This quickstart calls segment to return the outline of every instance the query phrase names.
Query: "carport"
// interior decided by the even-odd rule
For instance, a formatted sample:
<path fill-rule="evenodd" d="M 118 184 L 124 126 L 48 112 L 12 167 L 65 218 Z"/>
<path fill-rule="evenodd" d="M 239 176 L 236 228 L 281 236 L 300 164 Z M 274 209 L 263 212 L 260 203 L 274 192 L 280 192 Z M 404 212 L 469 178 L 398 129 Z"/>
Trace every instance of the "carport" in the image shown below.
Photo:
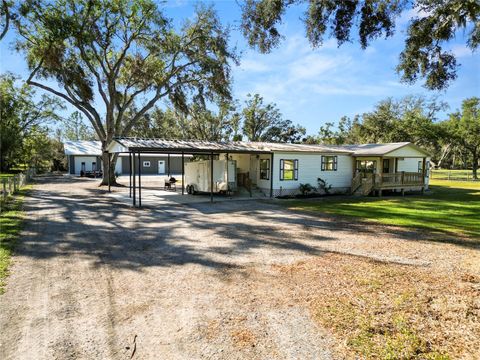
<path fill-rule="evenodd" d="M 122 138 L 115 138 L 108 146 L 106 151 L 110 154 L 128 154 L 130 166 L 129 179 L 129 196 L 132 200 L 132 206 L 137 207 L 142 207 L 142 173 L 140 164 L 142 164 L 142 154 L 166 154 L 170 162 L 170 154 L 181 155 L 182 160 L 181 173 L 182 180 L 181 195 L 185 195 L 185 156 L 190 155 L 199 155 L 208 156 L 210 163 L 210 202 L 213 202 L 214 196 L 214 179 L 213 175 L 214 157 L 225 153 L 228 159 L 229 154 L 268 154 L 270 157 L 270 164 L 273 164 L 273 152 L 266 148 L 255 146 L 251 143 L 237 142 L 186 141 L 182 140 L 170 140 L 120 137 Z M 273 165 L 270 168 L 270 197 L 273 197 Z M 109 183 L 109 193 L 111 190 Z"/>

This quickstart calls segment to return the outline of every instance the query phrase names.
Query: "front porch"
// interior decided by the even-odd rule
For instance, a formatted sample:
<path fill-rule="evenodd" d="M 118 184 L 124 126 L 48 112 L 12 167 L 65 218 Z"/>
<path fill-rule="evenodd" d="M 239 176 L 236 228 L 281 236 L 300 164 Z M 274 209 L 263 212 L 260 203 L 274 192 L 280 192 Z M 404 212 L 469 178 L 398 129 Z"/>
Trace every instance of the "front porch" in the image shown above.
<path fill-rule="evenodd" d="M 358 172 L 352 180 L 351 193 L 354 194 L 366 196 L 375 191 L 381 197 L 384 190 L 390 190 L 401 191 L 403 196 L 405 191 L 420 191 L 424 192 L 426 185 L 425 178 L 423 173 L 415 172 L 380 173 L 379 173 L 366 173 L 368 174 Z"/>
<path fill-rule="evenodd" d="M 354 176 L 352 180 L 351 193 L 366 196 L 373 192 L 381 196 L 383 191 L 401 191 L 403 196 L 405 191 L 424 191 L 428 185 L 428 165 L 426 157 L 386 156 L 361 156 L 355 158 Z"/>

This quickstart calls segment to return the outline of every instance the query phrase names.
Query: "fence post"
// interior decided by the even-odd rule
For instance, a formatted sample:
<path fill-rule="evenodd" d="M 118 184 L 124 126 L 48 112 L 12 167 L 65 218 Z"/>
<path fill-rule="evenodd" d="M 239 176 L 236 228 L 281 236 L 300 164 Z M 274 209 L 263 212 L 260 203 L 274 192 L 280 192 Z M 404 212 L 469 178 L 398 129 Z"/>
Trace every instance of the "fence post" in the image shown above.
<path fill-rule="evenodd" d="M 7 196 L 7 189 L 6 185 L 7 179 L 5 178 L 2 179 L 3 196 L 4 201 L 6 200 Z"/>

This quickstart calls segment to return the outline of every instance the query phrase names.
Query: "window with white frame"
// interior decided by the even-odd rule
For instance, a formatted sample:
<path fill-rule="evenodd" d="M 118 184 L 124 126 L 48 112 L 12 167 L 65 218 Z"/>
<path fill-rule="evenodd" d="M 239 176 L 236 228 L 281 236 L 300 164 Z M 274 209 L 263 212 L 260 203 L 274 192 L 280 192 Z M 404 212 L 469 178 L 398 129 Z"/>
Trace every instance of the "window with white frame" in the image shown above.
<path fill-rule="evenodd" d="M 260 179 L 265 180 L 269 180 L 270 178 L 270 159 L 260 159 Z"/>
<path fill-rule="evenodd" d="M 422 161 L 418 161 L 418 172 L 421 173 L 423 172 L 423 163 Z"/>
<path fill-rule="evenodd" d="M 337 156 L 322 156 L 321 159 L 321 171 L 337 171 Z"/>
<path fill-rule="evenodd" d="M 280 179 L 281 181 L 285 181 L 298 180 L 298 160 L 296 159 L 280 159 Z"/>
<path fill-rule="evenodd" d="M 151 165 L 150 161 L 143 161 L 143 167 L 150 167 Z"/>

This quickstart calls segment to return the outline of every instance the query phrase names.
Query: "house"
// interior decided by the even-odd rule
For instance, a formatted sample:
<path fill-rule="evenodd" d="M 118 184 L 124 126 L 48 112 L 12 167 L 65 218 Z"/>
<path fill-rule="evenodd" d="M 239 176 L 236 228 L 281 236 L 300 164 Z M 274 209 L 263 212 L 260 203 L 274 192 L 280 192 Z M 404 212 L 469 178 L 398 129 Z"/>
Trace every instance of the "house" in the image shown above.
<path fill-rule="evenodd" d="M 87 172 L 98 171 L 102 169 L 102 150 L 100 141 L 64 141 L 64 152 L 67 157 L 68 165 L 68 173 L 72 175 L 80 175 L 82 171 L 85 173 Z M 157 174 L 161 175 L 180 174 L 182 170 L 182 164 L 180 155 L 176 154 L 144 154 L 142 158 L 141 170 L 143 174 Z M 130 159 L 128 154 L 118 154 L 118 158 L 115 165 L 115 173 L 122 175 L 128 175 L 130 172 Z M 187 155 L 188 160 L 192 155 Z"/>
<path fill-rule="evenodd" d="M 375 192 L 381 195 L 383 191 L 398 191 L 423 190 L 428 188 L 430 155 L 424 150 L 409 142 L 381 144 L 343 145 L 319 145 L 249 142 L 172 141 L 157 139 L 119 138 L 112 141 L 107 148 L 110 153 L 125 153 L 145 155 L 152 152 L 159 153 L 181 155 L 187 154 L 208 157 L 212 160 L 212 167 L 214 159 L 236 160 L 237 182 L 245 186 L 256 189 L 271 197 L 298 193 L 300 184 L 308 183 L 316 187 L 320 179 L 326 182 L 327 186 L 331 186 L 331 192 L 365 194 Z M 215 180 L 212 171 L 211 188 L 212 194 Z"/>

